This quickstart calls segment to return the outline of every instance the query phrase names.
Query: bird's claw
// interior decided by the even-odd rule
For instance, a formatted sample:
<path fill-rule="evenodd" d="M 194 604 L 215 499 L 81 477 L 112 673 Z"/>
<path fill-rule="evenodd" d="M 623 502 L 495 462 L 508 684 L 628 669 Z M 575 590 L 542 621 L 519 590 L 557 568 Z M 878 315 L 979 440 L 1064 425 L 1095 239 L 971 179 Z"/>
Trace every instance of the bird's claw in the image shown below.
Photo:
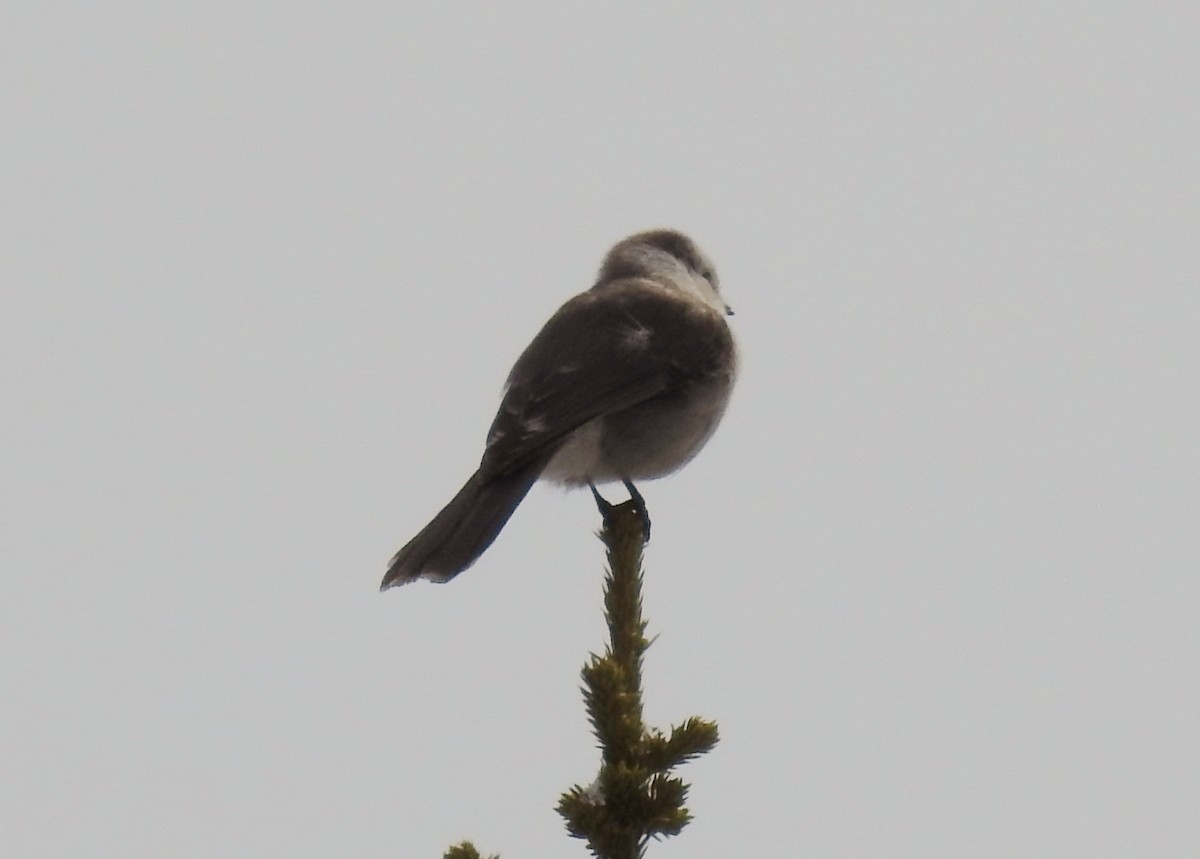
<path fill-rule="evenodd" d="M 642 526 L 644 543 L 650 542 L 651 528 L 651 523 L 647 508 L 643 497 L 630 480 L 626 479 L 623 482 L 626 488 L 629 493 Z"/>
<path fill-rule="evenodd" d="M 630 501 L 625 503 L 632 505 L 642 527 L 644 544 L 650 541 L 651 523 L 644 499 L 630 480 L 623 481 L 630 494 Z M 621 505 L 613 505 L 601 496 L 595 485 L 589 482 L 589 487 L 593 495 L 597 508 L 601 515 L 605 528 L 612 527 L 614 513 Z"/>
<path fill-rule="evenodd" d="M 602 520 L 606 529 L 611 527 L 613 514 L 616 507 L 602 497 L 598 491 L 595 485 L 589 482 L 589 487 L 593 495 L 598 510 L 602 516 Z"/>

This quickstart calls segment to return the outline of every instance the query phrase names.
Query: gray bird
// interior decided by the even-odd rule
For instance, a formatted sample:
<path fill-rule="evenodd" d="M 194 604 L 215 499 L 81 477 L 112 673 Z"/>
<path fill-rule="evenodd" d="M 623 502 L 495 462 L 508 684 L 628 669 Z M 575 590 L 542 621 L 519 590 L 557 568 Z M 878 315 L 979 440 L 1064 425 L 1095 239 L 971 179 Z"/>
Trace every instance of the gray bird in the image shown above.
<path fill-rule="evenodd" d="M 604 509 L 594 484 L 622 480 L 639 506 L 648 533 L 644 504 L 631 481 L 659 478 L 677 470 L 693 458 L 712 435 L 725 410 L 736 374 L 736 349 L 725 317 L 733 313 L 719 295 L 717 276 L 710 261 L 689 237 L 673 230 L 655 230 L 634 235 L 616 244 L 605 257 L 594 287 L 564 303 L 523 352 L 512 369 L 479 466 L 453 499 L 392 558 L 380 590 L 421 579 L 446 582 L 467 568 L 489 547 L 536 480 L 543 479 L 573 487 L 589 485 Z"/>

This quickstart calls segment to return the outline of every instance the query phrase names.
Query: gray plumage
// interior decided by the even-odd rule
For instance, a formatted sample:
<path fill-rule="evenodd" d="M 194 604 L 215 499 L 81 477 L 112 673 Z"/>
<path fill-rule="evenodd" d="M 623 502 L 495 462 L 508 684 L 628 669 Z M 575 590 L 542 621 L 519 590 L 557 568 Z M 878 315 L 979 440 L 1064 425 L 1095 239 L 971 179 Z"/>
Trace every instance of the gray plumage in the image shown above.
<path fill-rule="evenodd" d="M 574 486 L 617 480 L 653 479 L 673 472 L 692 459 L 712 434 L 725 410 L 736 372 L 735 348 L 711 263 L 689 238 L 669 229 L 635 235 L 617 244 L 606 257 L 595 286 L 565 303 L 549 320 L 514 364 L 478 470 L 434 519 L 392 558 L 381 589 L 423 578 L 445 582 L 472 564 L 492 542 L 538 478 Z"/>

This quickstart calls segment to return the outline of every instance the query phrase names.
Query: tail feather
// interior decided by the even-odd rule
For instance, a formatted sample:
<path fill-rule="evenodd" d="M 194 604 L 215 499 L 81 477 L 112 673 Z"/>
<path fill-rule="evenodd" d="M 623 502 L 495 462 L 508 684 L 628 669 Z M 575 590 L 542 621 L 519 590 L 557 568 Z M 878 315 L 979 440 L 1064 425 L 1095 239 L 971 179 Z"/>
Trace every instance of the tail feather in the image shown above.
<path fill-rule="evenodd" d="M 440 582 L 448 581 L 471 565 L 490 546 L 538 477 L 544 463 L 539 461 L 511 474 L 484 479 L 477 470 L 449 503 L 411 540 L 393 557 L 381 585 L 381 591 L 423 578 Z"/>

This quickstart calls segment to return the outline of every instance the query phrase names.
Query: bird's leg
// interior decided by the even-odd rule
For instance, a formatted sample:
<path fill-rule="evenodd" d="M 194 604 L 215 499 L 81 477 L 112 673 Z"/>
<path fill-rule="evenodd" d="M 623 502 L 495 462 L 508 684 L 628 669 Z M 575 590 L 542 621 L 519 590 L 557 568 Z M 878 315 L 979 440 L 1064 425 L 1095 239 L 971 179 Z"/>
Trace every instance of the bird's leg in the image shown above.
<path fill-rule="evenodd" d="M 623 482 L 630 495 L 630 501 L 620 505 L 613 505 L 601 496 L 594 483 L 587 482 L 606 528 L 611 525 L 613 512 L 620 506 L 632 505 L 633 509 L 642 525 L 644 543 L 648 543 L 650 538 L 650 520 L 643 497 L 630 480 L 624 478 Z"/>
<path fill-rule="evenodd" d="M 644 498 L 629 479 L 624 479 L 623 483 L 630 495 L 643 528 L 644 542 L 648 543 L 650 539 L 651 528 L 651 524 Z"/>
<path fill-rule="evenodd" d="M 606 528 L 611 524 L 612 513 L 615 507 L 600 495 L 594 483 L 589 481 L 588 485 L 593 495 L 597 508 L 601 515 Z"/>

